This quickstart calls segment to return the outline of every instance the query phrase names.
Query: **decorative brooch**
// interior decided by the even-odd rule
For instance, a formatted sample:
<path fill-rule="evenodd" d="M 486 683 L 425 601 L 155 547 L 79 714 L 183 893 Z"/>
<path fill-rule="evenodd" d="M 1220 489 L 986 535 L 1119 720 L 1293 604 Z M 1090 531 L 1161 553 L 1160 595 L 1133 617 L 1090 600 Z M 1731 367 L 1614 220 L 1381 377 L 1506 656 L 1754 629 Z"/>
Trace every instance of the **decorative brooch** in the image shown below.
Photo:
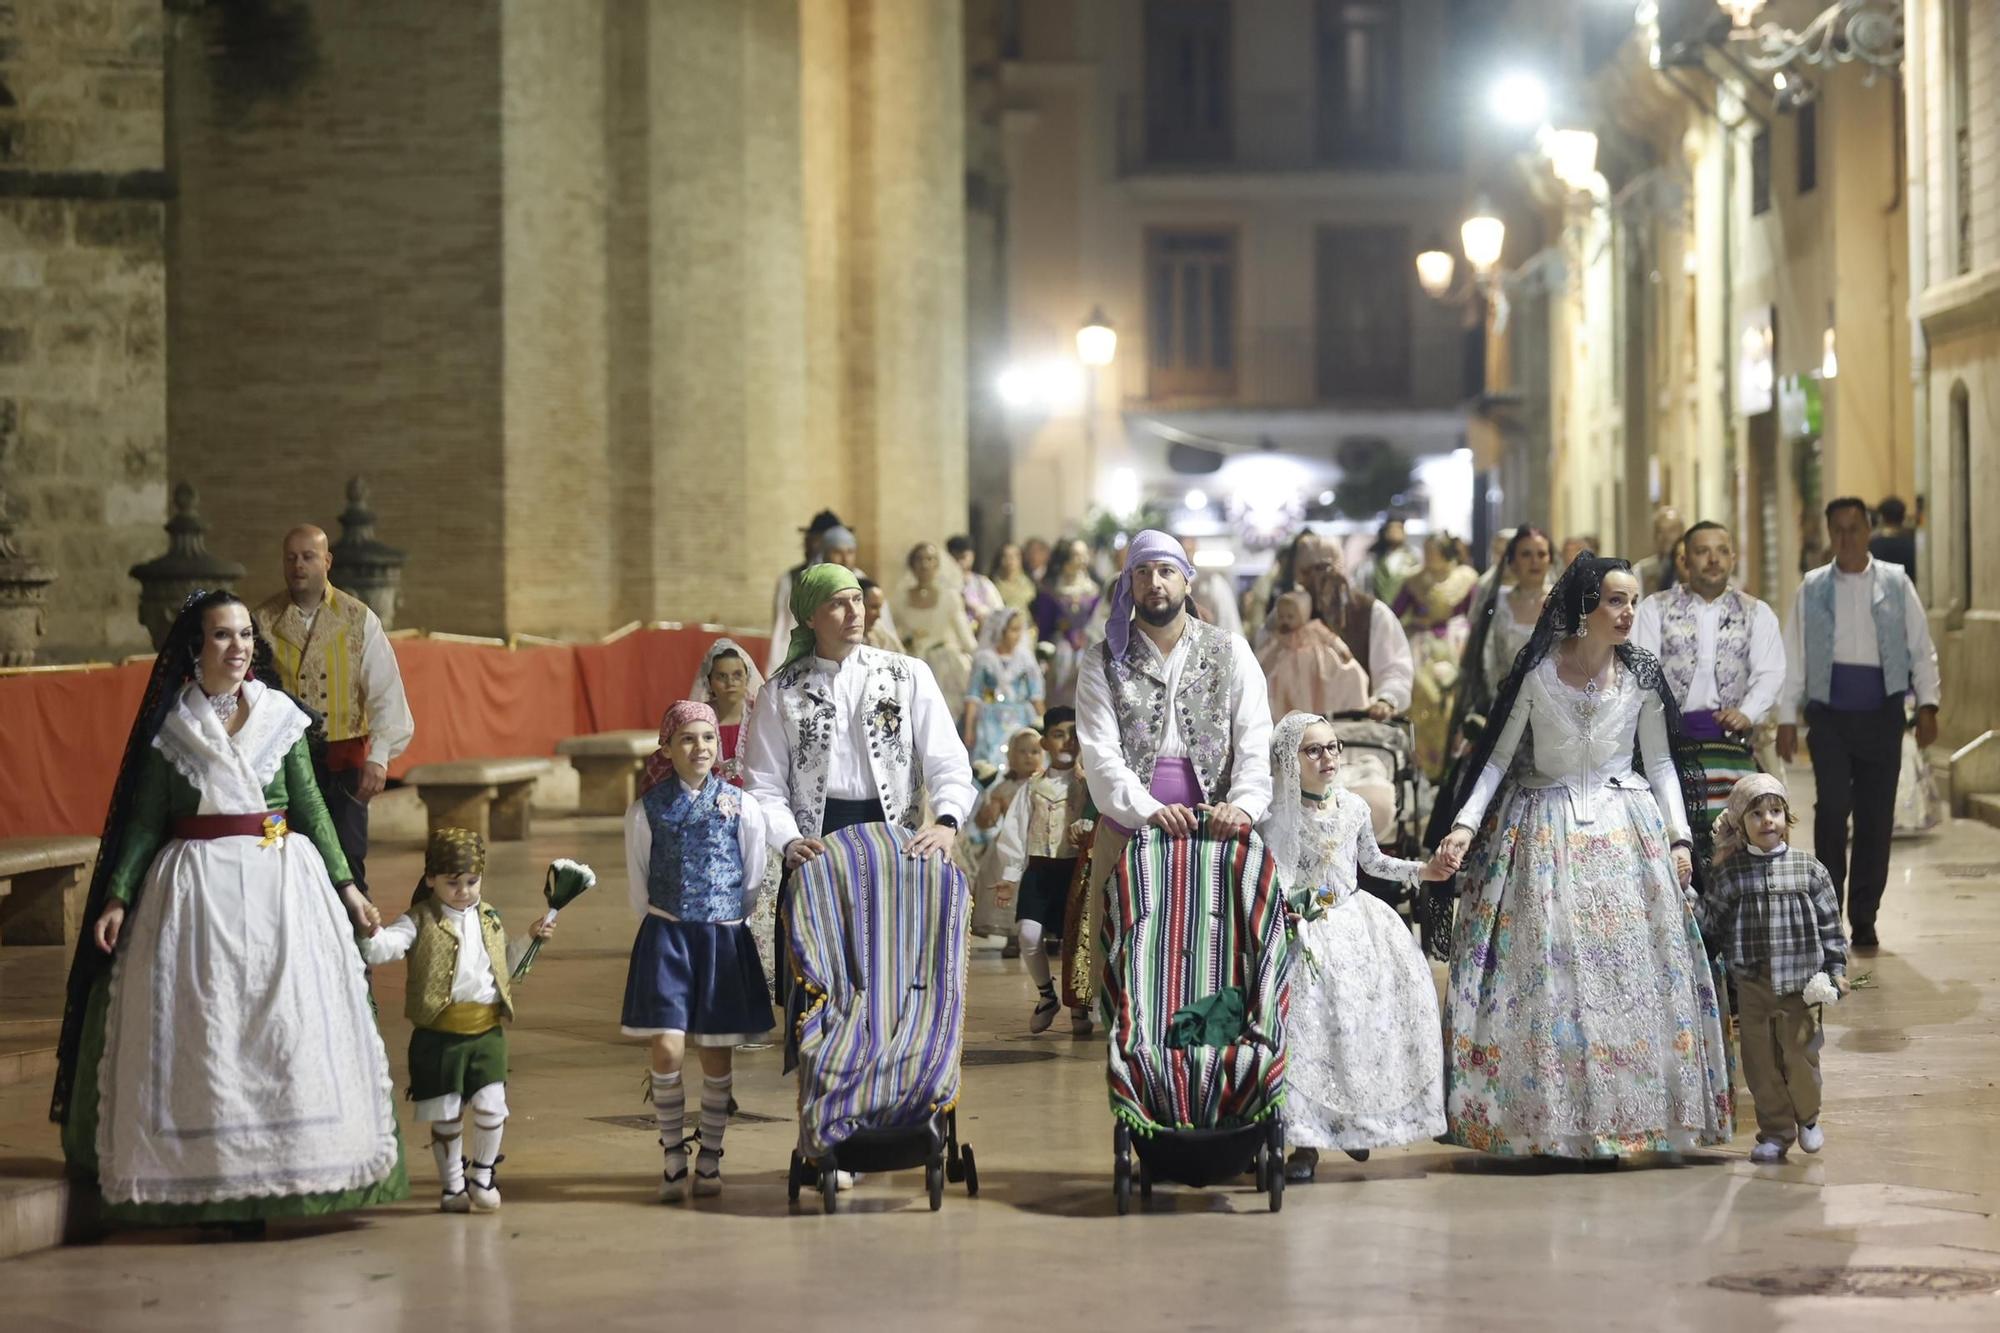
<path fill-rule="evenodd" d="M 266 816 L 262 825 L 263 835 L 259 842 L 259 847 L 268 847 L 280 842 L 289 834 L 289 828 L 284 814 L 274 813 Z"/>

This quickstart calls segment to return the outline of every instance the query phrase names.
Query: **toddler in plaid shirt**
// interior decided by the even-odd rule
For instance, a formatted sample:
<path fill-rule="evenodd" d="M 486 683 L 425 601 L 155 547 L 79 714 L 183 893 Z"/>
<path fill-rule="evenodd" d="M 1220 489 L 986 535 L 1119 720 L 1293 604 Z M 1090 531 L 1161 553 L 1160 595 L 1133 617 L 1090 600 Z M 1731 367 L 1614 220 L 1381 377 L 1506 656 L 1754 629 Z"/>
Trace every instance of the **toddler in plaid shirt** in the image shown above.
<path fill-rule="evenodd" d="M 1842 932 L 1839 903 L 1828 872 L 1813 856 L 1787 846 L 1787 830 L 1795 823 L 1782 782 L 1758 772 L 1738 780 L 1714 826 L 1716 873 L 1697 910 L 1705 934 L 1722 940 L 1724 958 L 1736 984 L 1742 1069 L 1756 1108 L 1759 1139 L 1750 1156 L 1757 1163 L 1780 1163 L 1795 1139 L 1806 1153 L 1818 1153 L 1825 1139 L 1818 1125 L 1821 1097 L 1819 1058 L 1822 1035 L 1811 996 L 1829 983 L 1845 994 L 1847 943 Z"/>

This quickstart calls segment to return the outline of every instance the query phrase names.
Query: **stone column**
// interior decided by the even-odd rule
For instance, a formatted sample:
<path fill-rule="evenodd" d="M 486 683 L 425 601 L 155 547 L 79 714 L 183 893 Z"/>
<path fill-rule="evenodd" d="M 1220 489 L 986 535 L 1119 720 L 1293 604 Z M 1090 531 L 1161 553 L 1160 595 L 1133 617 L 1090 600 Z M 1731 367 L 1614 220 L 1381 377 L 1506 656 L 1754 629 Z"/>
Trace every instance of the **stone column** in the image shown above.
<path fill-rule="evenodd" d="M 650 551 L 625 552 L 625 559 L 651 558 L 661 575 L 654 614 L 758 624 L 767 615 L 772 580 L 798 558 L 796 530 L 818 505 L 805 463 L 805 236 L 801 195 L 800 0 L 746 0 L 721 6 L 706 0 L 653 0 L 648 40 L 650 218 L 652 519 Z"/>
<path fill-rule="evenodd" d="M 606 450 L 606 254 L 605 7 L 601 0 L 508 0 L 500 6 L 502 91 L 502 440 L 505 618 L 508 631 L 595 638 L 613 624 L 611 489 Z"/>
<path fill-rule="evenodd" d="M 918 540 L 937 540 L 964 527 L 967 513 L 966 296 L 964 181 L 964 50 L 961 8 L 920 0 L 849 0 L 850 118 L 847 251 L 848 459 L 855 476 L 853 520 L 884 574 L 899 575 L 906 550 Z"/>

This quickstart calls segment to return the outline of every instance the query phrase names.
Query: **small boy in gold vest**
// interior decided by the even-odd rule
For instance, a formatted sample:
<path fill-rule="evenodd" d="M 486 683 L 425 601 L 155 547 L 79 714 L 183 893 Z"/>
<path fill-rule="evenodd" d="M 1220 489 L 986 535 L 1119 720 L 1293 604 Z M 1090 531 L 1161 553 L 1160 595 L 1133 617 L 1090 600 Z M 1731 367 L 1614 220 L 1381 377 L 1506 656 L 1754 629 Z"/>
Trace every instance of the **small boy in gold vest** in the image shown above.
<path fill-rule="evenodd" d="M 408 956 L 405 1014 L 414 1023 L 408 1062 L 417 1119 L 432 1122 L 432 1148 L 441 1179 L 442 1212 L 493 1211 L 501 1205 L 496 1171 L 506 1117 L 507 1044 L 502 1023 L 514 1017 L 508 976 L 531 937 L 545 940 L 555 931 L 552 917 L 538 918 L 525 936 L 510 945 L 498 911 L 480 899 L 487 850 L 479 833 L 448 827 L 430 833 L 423 877 L 407 913 L 360 941 L 362 956 L 373 966 Z M 469 1104 L 473 1122 L 469 1157 L 460 1155 L 464 1111 Z"/>

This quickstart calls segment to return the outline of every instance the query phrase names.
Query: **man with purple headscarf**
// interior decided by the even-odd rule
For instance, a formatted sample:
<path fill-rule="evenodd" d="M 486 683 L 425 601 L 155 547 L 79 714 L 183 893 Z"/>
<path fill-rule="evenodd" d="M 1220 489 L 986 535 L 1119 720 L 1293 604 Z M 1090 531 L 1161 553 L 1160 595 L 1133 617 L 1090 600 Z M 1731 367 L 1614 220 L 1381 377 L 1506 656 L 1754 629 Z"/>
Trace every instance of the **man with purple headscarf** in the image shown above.
<path fill-rule="evenodd" d="M 1189 613 L 1189 586 L 1195 572 L 1182 545 L 1167 533 L 1141 532 L 1128 547 L 1125 568 L 1112 587 L 1104 644 L 1084 654 L 1076 694 L 1077 727 L 1086 779 L 1104 823 L 1093 849 L 1090 878 L 1095 896 L 1135 830 L 1148 825 L 1185 835 L 1204 823 L 1210 833 L 1225 834 L 1248 828 L 1265 814 L 1272 796 L 1269 749 L 1272 726 L 1264 673 L 1245 639 L 1198 620 Z"/>

